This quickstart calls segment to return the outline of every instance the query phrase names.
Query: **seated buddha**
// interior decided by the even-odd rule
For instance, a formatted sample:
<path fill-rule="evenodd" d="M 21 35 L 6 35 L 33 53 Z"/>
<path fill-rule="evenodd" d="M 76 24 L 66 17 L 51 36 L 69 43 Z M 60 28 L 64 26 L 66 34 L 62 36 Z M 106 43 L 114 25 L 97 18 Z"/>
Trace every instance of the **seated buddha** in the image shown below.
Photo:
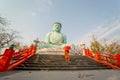
<path fill-rule="evenodd" d="M 75 45 L 71 45 L 67 44 L 67 40 L 66 35 L 65 35 L 62 33 L 61 32 L 62 24 L 58 22 L 56 22 L 53 24 L 53 28 L 52 32 L 49 32 L 46 34 L 44 46 L 42 43 L 40 46 L 40 47 L 47 48 L 62 48 L 67 45 L 68 47 L 68 45 L 73 47 Z"/>

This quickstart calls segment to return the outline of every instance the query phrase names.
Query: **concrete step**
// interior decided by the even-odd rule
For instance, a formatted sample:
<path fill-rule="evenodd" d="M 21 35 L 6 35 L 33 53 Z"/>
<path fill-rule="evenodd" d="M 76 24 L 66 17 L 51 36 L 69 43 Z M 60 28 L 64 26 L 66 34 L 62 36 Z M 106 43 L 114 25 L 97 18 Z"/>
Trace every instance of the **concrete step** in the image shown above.
<path fill-rule="evenodd" d="M 53 55 L 49 54 L 37 54 L 31 58 L 27 61 L 22 64 L 18 67 L 15 69 L 20 70 L 89 70 L 104 69 L 110 69 L 110 68 L 103 65 L 84 56 L 78 56 L 70 55 L 70 59 L 71 58 L 69 63 L 65 61 L 64 56 L 65 55 L 55 55 L 51 54 Z"/>
<path fill-rule="evenodd" d="M 112 68 L 100 67 L 92 67 L 94 66 L 90 67 L 91 66 L 85 67 L 80 67 L 77 66 L 73 67 L 59 67 L 61 68 L 57 67 L 26 67 L 22 68 L 24 67 L 19 67 L 14 70 L 99 70 L 102 69 L 100 70 L 105 69 L 110 69 Z"/>

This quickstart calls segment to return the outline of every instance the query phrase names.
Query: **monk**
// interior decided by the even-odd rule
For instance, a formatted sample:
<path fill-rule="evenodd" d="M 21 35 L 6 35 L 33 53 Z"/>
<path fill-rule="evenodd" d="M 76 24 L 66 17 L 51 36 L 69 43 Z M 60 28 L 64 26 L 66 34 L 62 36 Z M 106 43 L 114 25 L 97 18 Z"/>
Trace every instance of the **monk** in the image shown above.
<path fill-rule="evenodd" d="M 69 46 L 65 46 L 64 49 L 64 53 L 66 54 L 64 54 L 66 62 L 69 62 L 70 60 L 69 50 L 72 48 Z"/>

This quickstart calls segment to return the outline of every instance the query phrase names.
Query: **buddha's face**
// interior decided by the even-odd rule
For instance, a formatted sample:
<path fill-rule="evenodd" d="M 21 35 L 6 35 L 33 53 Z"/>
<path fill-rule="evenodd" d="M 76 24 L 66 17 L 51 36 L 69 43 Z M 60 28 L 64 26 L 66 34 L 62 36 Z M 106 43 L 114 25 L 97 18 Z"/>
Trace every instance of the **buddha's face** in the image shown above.
<path fill-rule="evenodd" d="M 61 30 L 61 24 L 56 23 L 54 24 L 53 25 L 53 31 L 60 32 Z"/>

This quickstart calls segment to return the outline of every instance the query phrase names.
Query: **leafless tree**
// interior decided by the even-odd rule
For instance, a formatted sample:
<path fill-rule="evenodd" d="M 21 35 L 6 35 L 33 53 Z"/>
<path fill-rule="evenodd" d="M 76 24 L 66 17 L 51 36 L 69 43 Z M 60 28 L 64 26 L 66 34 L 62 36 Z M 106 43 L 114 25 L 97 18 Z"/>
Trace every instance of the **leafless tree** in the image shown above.
<path fill-rule="evenodd" d="M 13 30 L 8 27 L 9 26 L 7 20 L 4 18 L 0 17 L 0 49 L 7 47 L 13 42 L 14 42 L 14 41 L 18 36 L 18 32 Z"/>
<path fill-rule="evenodd" d="M 83 54 L 83 50 L 80 46 L 80 44 L 79 44 L 75 46 L 75 50 L 76 54 L 81 55 Z"/>

